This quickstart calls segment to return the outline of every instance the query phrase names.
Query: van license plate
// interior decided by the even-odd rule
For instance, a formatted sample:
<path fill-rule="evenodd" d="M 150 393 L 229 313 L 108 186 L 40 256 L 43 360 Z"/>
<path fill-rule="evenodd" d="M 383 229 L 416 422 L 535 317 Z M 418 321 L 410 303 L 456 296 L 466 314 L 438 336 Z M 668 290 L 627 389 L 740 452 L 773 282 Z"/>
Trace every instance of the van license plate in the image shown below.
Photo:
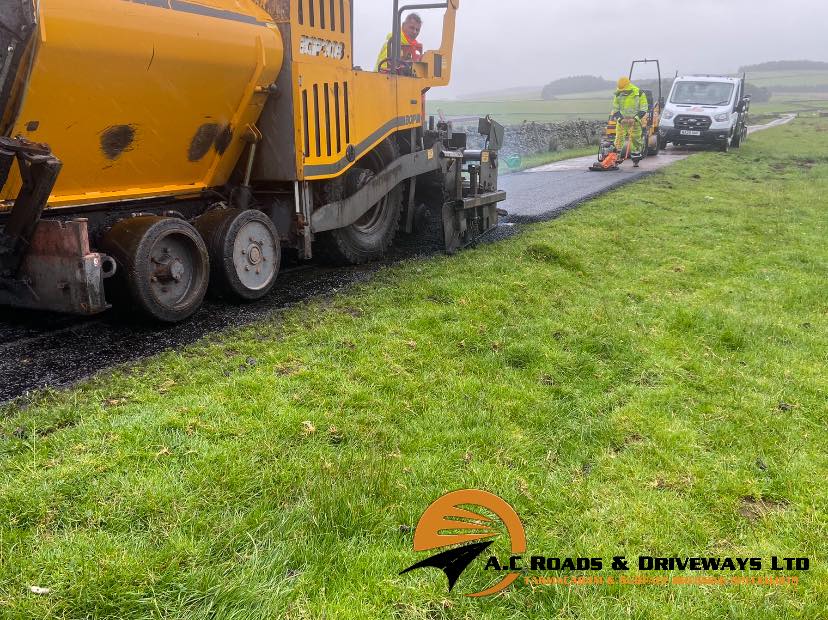
<path fill-rule="evenodd" d="M 701 131 L 689 130 L 681 130 L 680 133 L 681 135 L 692 136 L 699 136 L 701 135 Z"/>

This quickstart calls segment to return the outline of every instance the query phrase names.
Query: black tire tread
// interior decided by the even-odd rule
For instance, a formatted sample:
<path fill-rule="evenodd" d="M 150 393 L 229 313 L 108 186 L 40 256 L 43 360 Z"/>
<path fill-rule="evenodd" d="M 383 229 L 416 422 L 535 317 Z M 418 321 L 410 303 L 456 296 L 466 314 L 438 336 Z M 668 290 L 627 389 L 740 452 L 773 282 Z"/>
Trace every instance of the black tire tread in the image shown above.
<path fill-rule="evenodd" d="M 115 235 L 110 232 L 101 242 L 101 249 L 115 260 L 119 268 L 113 283 L 127 300 L 132 302 L 131 309 L 146 317 L 159 322 L 174 323 L 183 321 L 190 317 L 201 307 L 209 285 L 209 262 L 207 248 L 202 238 L 196 229 L 186 221 L 174 218 L 153 216 L 144 216 L 123 220 L 115 225 L 113 230 L 121 226 L 120 234 Z M 204 274 L 200 287 L 186 305 L 173 309 L 164 307 L 155 302 L 146 282 L 140 277 L 142 268 L 148 261 L 149 252 L 156 238 L 164 233 L 174 231 L 184 234 L 193 241 L 200 256 L 201 269 Z"/>
<path fill-rule="evenodd" d="M 280 237 L 275 225 L 267 215 L 257 210 L 222 209 L 208 212 L 196 220 L 195 225 L 204 238 L 210 258 L 211 278 L 211 292 L 220 297 L 227 297 L 246 302 L 256 301 L 266 296 L 274 287 L 278 278 L 281 259 Z M 276 246 L 276 273 L 269 285 L 262 289 L 252 290 L 244 286 L 238 278 L 233 261 L 233 239 L 230 230 L 234 225 L 240 227 L 253 220 L 258 221 L 269 228 Z"/>
<path fill-rule="evenodd" d="M 387 224 L 380 237 L 379 243 L 372 243 L 370 248 L 367 244 L 360 247 L 359 237 L 355 237 L 352 227 L 348 227 L 323 233 L 318 236 L 315 243 L 315 253 L 326 262 L 336 265 L 357 265 L 381 259 L 393 243 L 399 229 L 402 212 L 403 197 L 402 184 L 394 188 L 388 195 L 389 200 L 388 204 L 392 211 L 388 218 Z M 385 168 L 399 158 L 399 149 L 394 138 L 389 138 L 382 142 L 372 152 L 382 164 L 380 169 Z"/>

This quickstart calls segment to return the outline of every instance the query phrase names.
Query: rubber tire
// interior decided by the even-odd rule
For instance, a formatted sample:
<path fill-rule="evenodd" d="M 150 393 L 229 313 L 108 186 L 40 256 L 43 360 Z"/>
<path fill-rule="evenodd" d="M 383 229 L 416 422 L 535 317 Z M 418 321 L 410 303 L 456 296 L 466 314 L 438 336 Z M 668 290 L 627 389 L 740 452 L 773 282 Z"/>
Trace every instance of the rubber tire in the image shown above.
<path fill-rule="evenodd" d="M 378 222 L 371 230 L 365 230 L 357 224 L 320 234 L 317 240 L 318 253 L 328 262 L 338 265 L 357 265 L 381 259 L 393 242 L 397 233 L 402 210 L 403 184 L 396 186 L 386 197 L 386 201 Z M 366 168 L 377 174 L 399 158 L 399 150 L 394 139 L 386 139 L 357 163 L 357 167 Z"/>
<path fill-rule="evenodd" d="M 655 138 L 655 147 L 651 147 L 648 143 L 647 150 L 646 148 L 648 156 L 657 156 L 661 149 L 661 138 L 656 131 Z"/>
<path fill-rule="evenodd" d="M 742 132 L 741 128 L 737 126 L 736 131 L 734 131 L 734 134 L 730 140 L 729 145 L 733 148 L 740 148 L 742 136 Z"/>
<path fill-rule="evenodd" d="M 650 155 L 650 151 L 649 142 L 651 135 L 649 128 L 642 130 L 642 138 L 641 161 L 642 161 Z"/>
<path fill-rule="evenodd" d="M 217 209 L 201 216 L 193 223 L 205 241 L 210 259 L 210 292 L 220 297 L 227 297 L 246 302 L 259 300 L 268 295 L 275 285 L 278 278 L 281 261 L 281 249 L 279 233 L 269 216 L 258 210 Z M 275 265 L 273 275 L 267 285 L 259 289 L 251 289 L 242 282 L 238 275 L 233 259 L 235 241 L 239 231 L 250 222 L 256 222 L 268 229 L 274 248 L 274 254 L 271 265 Z"/>
<path fill-rule="evenodd" d="M 209 286 L 209 260 L 206 245 L 197 230 L 189 223 L 181 219 L 155 216 L 142 216 L 118 221 L 101 241 L 101 250 L 116 260 L 118 268 L 113 284 L 131 304 L 132 309 L 155 321 L 167 323 L 181 322 L 193 315 L 201 306 Z M 150 260 L 151 251 L 161 238 L 170 235 L 177 235 L 189 241 L 193 263 L 196 267 L 194 276 L 195 284 L 184 303 L 171 307 L 158 302 L 151 291 Z"/>
<path fill-rule="evenodd" d="M 740 148 L 744 140 L 744 129 L 740 128 L 738 132 L 734 134 L 734 135 L 731 141 L 731 147 L 736 148 Z"/>

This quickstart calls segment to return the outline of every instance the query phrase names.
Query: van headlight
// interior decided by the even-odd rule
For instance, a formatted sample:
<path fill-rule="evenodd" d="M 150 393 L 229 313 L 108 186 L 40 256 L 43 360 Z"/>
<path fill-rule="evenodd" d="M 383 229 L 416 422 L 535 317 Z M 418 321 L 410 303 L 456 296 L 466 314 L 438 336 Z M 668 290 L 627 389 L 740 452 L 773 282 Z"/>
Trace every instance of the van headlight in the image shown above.
<path fill-rule="evenodd" d="M 675 114 L 675 112 L 669 109 L 664 111 L 663 118 L 667 120 L 674 118 Z"/>
<path fill-rule="evenodd" d="M 729 117 L 729 113 L 720 113 L 722 114 L 715 115 L 714 120 L 717 122 L 723 122 L 727 121 Z"/>

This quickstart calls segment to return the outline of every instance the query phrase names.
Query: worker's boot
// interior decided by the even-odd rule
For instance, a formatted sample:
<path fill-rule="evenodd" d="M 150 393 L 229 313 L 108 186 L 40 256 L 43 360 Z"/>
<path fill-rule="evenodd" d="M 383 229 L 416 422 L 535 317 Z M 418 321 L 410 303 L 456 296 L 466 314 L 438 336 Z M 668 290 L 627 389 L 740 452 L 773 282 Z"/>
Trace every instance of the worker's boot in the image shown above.
<path fill-rule="evenodd" d="M 637 168 L 639 167 L 639 164 L 643 157 L 641 152 L 635 152 L 631 154 L 631 159 L 632 157 L 634 167 Z"/>

